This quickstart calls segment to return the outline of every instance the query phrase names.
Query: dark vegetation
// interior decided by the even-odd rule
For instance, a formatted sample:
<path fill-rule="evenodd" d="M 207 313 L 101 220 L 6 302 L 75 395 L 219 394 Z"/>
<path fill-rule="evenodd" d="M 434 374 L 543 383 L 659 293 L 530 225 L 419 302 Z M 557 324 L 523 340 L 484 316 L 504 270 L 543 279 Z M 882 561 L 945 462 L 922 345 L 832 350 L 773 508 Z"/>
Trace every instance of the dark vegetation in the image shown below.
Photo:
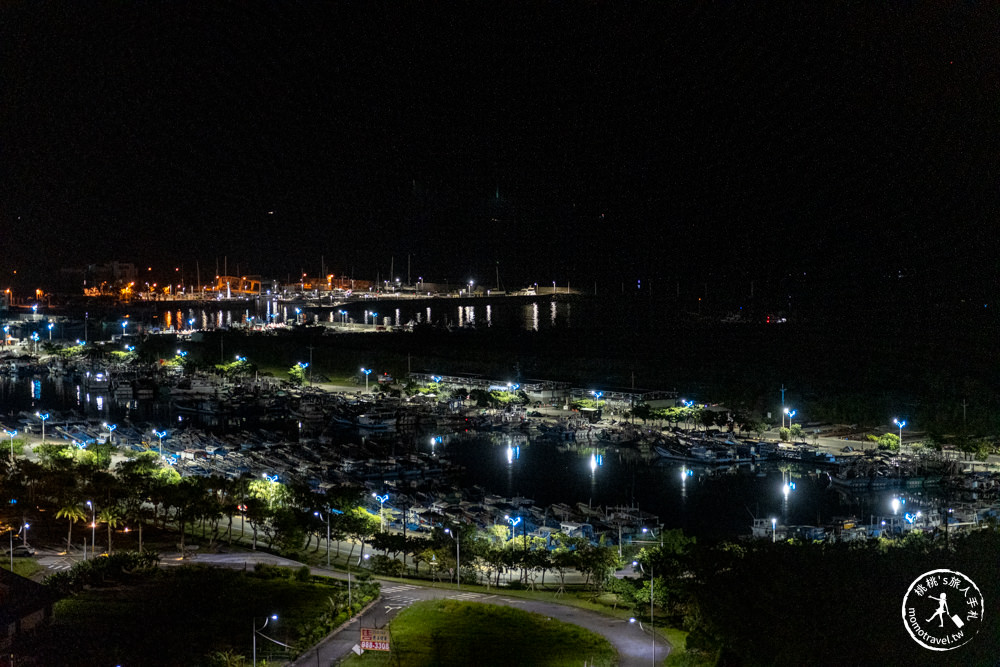
<path fill-rule="evenodd" d="M 46 582 L 62 592 L 77 591 L 56 604 L 54 623 L 16 647 L 20 664 L 43 665 L 72 664 L 84 665 L 121 664 L 161 666 L 240 664 L 238 656 L 250 656 L 253 620 L 259 627 L 267 616 L 278 613 L 279 619 L 268 624 L 268 635 L 294 648 L 286 651 L 258 638 L 258 660 L 267 656 L 284 659 L 307 649 L 348 617 L 346 586 L 341 582 L 290 569 L 263 565 L 248 572 L 211 567 L 188 566 L 164 569 L 147 566 L 156 558 L 130 553 L 79 563 L 69 572 L 55 575 Z M 363 577 L 356 582 L 353 601 L 355 612 L 377 594 L 377 586 Z"/>

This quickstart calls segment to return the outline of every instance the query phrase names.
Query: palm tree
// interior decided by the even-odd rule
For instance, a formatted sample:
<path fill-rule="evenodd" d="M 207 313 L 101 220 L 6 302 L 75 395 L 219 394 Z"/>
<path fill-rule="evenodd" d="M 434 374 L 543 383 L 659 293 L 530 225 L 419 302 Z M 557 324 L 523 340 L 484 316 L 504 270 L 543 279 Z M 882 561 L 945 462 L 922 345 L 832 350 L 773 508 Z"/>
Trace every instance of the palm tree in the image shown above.
<path fill-rule="evenodd" d="M 72 531 L 72 527 L 75 522 L 85 520 L 86 514 L 82 508 L 77 503 L 69 503 L 58 510 L 55 516 L 58 519 L 67 519 L 69 524 L 67 543 L 67 554 L 72 544 L 71 539 Z"/>
<path fill-rule="evenodd" d="M 107 524 L 108 532 L 108 554 L 110 555 L 112 551 L 112 532 L 114 528 L 116 528 L 119 522 L 119 514 L 117 508 L 112 506 L 103 508 L 97 517 L 99 521 Z"/>

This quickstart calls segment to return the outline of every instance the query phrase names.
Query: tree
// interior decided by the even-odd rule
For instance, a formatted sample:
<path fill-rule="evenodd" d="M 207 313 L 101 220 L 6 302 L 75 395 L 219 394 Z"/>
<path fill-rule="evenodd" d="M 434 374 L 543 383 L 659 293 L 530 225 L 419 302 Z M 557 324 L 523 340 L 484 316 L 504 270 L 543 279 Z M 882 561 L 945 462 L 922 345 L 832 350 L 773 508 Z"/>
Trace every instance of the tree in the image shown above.
<path fill-rule="evenodd" d="M 651 409 L 649 405 L 643 403 L 635 406 L 631 409 L 632 416 L 641 419 L 644 423 L 651 417 Z"/>
<path fill-rule="evenodd" d="M 795 441 L 799 441 L 802 440 L 803 430 L 802 425 L 798 423 L 794 423 L 788 428 L 791 439 Z"/>
<path fill-rule="evenodd" d="M 288 373 L 290 382 L 297 385 L 301 386 L 305 384 L 307 379 L 306 369 L 307 365 L 300 362 L 290 367 Z"/>
<path fill-rule="evenodd" d="M 72 527 L 75 522 L 85 520 L 86 514 L 82 508 L 78 503 L 69 503 L 58 510 L 55 516 L 58 519 L 67 519 L 69 524 L 67 542 L 67 553 L 72 545 L 71 534 L 72 536 Z"/>
<path fill-rule="evenodd" d="M 877 441 L 878 449 L 883 450 L 888 450 L 894 452 L 900 451 L 899 450 L 900 443 L 898 435 L 891 433 L 886 433 L 878 437 Z"/>
<path fill-rule="evenodd" d="M 120 518 L 120 513 L 117 507 L 111 506 L 107 506 L 102 509 L 98 515 L 98 520 L 107 525 L 108 535 L 108 554 L 112 554 L 112 530 L 118 526 Z"/>
<path fill-rule="evenodd" d="M 585 577 L 585 586 L 593 585 L 596 590 L 602 587 L 606 579 L 616 568 L 619 563 L 617 551 L 605 545 L 595 545 L 588 543 L 577 551 L 577 568 Z"/>

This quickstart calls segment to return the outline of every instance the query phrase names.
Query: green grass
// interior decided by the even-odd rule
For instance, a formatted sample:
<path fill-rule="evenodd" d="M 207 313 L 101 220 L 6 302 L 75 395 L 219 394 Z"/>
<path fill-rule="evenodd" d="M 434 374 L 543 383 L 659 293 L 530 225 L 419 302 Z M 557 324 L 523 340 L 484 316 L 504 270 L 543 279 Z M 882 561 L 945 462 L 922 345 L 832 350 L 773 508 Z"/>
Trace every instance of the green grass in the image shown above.
<path fill-rule="evenodd" d="M 583 628 L 512 608 L 450 600 L 417 602 L 402 612 L 390 623 L 391 653 L 369 651 L 361 656 L 352 656 L 344 664 L 348 666 L 375 665 L 389 665 L 404 667 L 442 666 L 481 667 L 520 665 L 559 666 L 565 665 L 577 667 L 582 664 L 600 666 L 616 664 L 617 656 L 611 645 L 603 638 Z"/>
<path fill-rule="evenodd" d="M 14 557 L 14 573 L 26 578 L 32 578 L 45 569 L 33 558 L 24 558 Z M 9 556 L 4 556 L 2 566 L 3 569 L 10 571 L 10 563 Z"/>
<path fill-rule="evenodd" d="M 305 583 L 286 579 L 262 579 L 236 571 L 213 568 L 184 567 L 165 571 L 155 577 L 132 586 L 86 591 L 57 603 L 52 626 L 35 635 L 29 646 L 21 647 L 23 653 L 36 656 L 40 664 L 65 664 L 66 656 L 74 655 L 74 664 L 191 665 L 206 664 L 205 656 L 216 651 L 230 650 L 248 657 L 252 650 L 252 623 L 255 618 L 259 628 L 266 616 L 277 613 L 280 620 L 269 622 L 267 635 L 285 643 L 295 644 L 301 626 L 329 608 L 328 598 L 337 590 L 330 584 Z M 258 640 L 258 660 L 279 648 L 264 640 Z"/>

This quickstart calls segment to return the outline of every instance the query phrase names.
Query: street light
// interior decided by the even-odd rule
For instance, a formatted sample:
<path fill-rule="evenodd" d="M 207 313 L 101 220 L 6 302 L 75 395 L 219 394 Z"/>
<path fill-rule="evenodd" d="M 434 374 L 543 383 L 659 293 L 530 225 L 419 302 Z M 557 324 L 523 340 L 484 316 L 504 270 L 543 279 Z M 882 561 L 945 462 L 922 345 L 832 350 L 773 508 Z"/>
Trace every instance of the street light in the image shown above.
<path fill-rule="evenodd" d="M 594 395 L 597 402 L 597 409 L 600 410 L 600 400 L 603 396 L 603 391 L 591 391 L 591 394 Z"/>
<path fill-rule="evenodd" d="M 104 423 L 103 426 L 109 430 L 109 436 L 108 440 L 109 444 L 114 444 L 113 437 L 113 432 L 116 430 L 117 426 L 116 424 L 112 424 Z"/>
<path fill-rule="evenodd" d="M 48 338 L 51 343 L 52 337 L 52 332 L 54 325 L 52 322 L 49 322 L 47 326 L 48 332 Z"/>
<path fill-rule="evenodd" d="M 158 437 L 159 441 L 159 455 L 162 460 L 162 439 L 167 435 L 168 431 L 159 431 L 153 430 L 153 434 Z"/>
<path fill-rule="evenodd" d="M 654 606 L 654 595 L 653 597 L 654 589 L 653 564 L 650 561 L 650 631 L 652 642 L 652 661 L 654 665 L 656 664 L 655 651 L 656 647 L 655 642 L 655 634 L 653 630 Z M 642 564 L 634 560 L 633 562 L 633 566 L 639 566 L 640 570 L 644 573 L 644 569 Z"/>
<path fill-rule="evenodd" d="M 11 461 L 13 462 L 14 458 L 13 443 L 13 437 L 18 433 L 17 429 L 9 431 L 5 429 L 4 431 L 10 438 L 10 451 Z"/>
<path fill-rule="evenodd" d="M 510 517 L 509 515 L 505 515 L 506 520 L 511 526 L 511 536 L 512 542 L 515 538 L 515 526 L 521 522 L 521 517 Z"/>
<path fill-rule="evenodd" d="M 460 543 L 459 536 L 451 531 L 450 528 L 445 528 L 444 532 L 450 535 L 455 542 L 456 546 L 456 575 L 457 587 L 459 591 L 461 584 L 460 579 Z"/>
<path fill-rule="evenodd" d="M 372 369 L 367 369 L 362 367 L 361 372 L 365 374 L 365 391 L 367 394 L 368 390 L 368 377 L 372 371 L 370 370 Z"/>
<path fill-rule="evenodd" d="M 326 526 L 327 537 L 326 538 L 326 565 L 329 570 L 330 566 L 330 522 L 329 518 L 324 519 L 320 512 L 314 510 L 314 516 L 320 518 Z"/>
<path fill-rule="evenodd" d="M 373 327 L 377 327 L 377 319 L 378 313 L 376 312 L 372 312 L 372 325 Z"/>
<path fill-rule="evenodd" d="M 257 634 L 264 630 L 267 626 L 270 620 L 278 620 L 278 614 L 273 614 L 266 618 L 263 625 L 258 629 L 256 625 L 255 619 L 252 619 L 253 637 L 253 665 L 256 666 L 256 640 Z"/>
<path fill-rule="evenodd" d="M 776 518 L 772 517 L 771 521 L 772 523 L 772 543 L 776 543 Z"/>
<path fill-rule="evenodd" d="M 388 493 L 382 496 L 372 492 L 372 496 L 379 501 L 380 505 L 380 529 L 383 533 L 385 529 L 384 524 L 384 503 L 390 498 Z"/>
<path fill-rule="evenodd" d="M 93 504 L 89 499 L 86 503 L 88 507 L 90 507 L 92 511 L 92 530 L 91 553 L 91 559 L 95 556 L 96 523 L 96 508 Z M 84 554 L 86 560 L 86 551 L 85 549 Z"/>
<path fill-rule="evenodd" d="M 121 327 L 122 325 L 122 335 L 124 336 L 126 331 L 127 325 L 128 324 L 127 321 L 123 321 Z"/>
<path fill-rule="evenodd" d="M 902 450 L 902 428 L 907 425 L 905 420 L 893 419 L 894 423 L 898 426 L 899 430 L 899 443 L 900 453 Z"/>
<path fill-rule="evenodd" d="M 41 431 L 42 439 L 41 441 L 43 445 L 45 441 L 45 423 L 50 417 L 50 413 L 42 413 L 36 412 L 36 416 L 41 420 Z"/>

